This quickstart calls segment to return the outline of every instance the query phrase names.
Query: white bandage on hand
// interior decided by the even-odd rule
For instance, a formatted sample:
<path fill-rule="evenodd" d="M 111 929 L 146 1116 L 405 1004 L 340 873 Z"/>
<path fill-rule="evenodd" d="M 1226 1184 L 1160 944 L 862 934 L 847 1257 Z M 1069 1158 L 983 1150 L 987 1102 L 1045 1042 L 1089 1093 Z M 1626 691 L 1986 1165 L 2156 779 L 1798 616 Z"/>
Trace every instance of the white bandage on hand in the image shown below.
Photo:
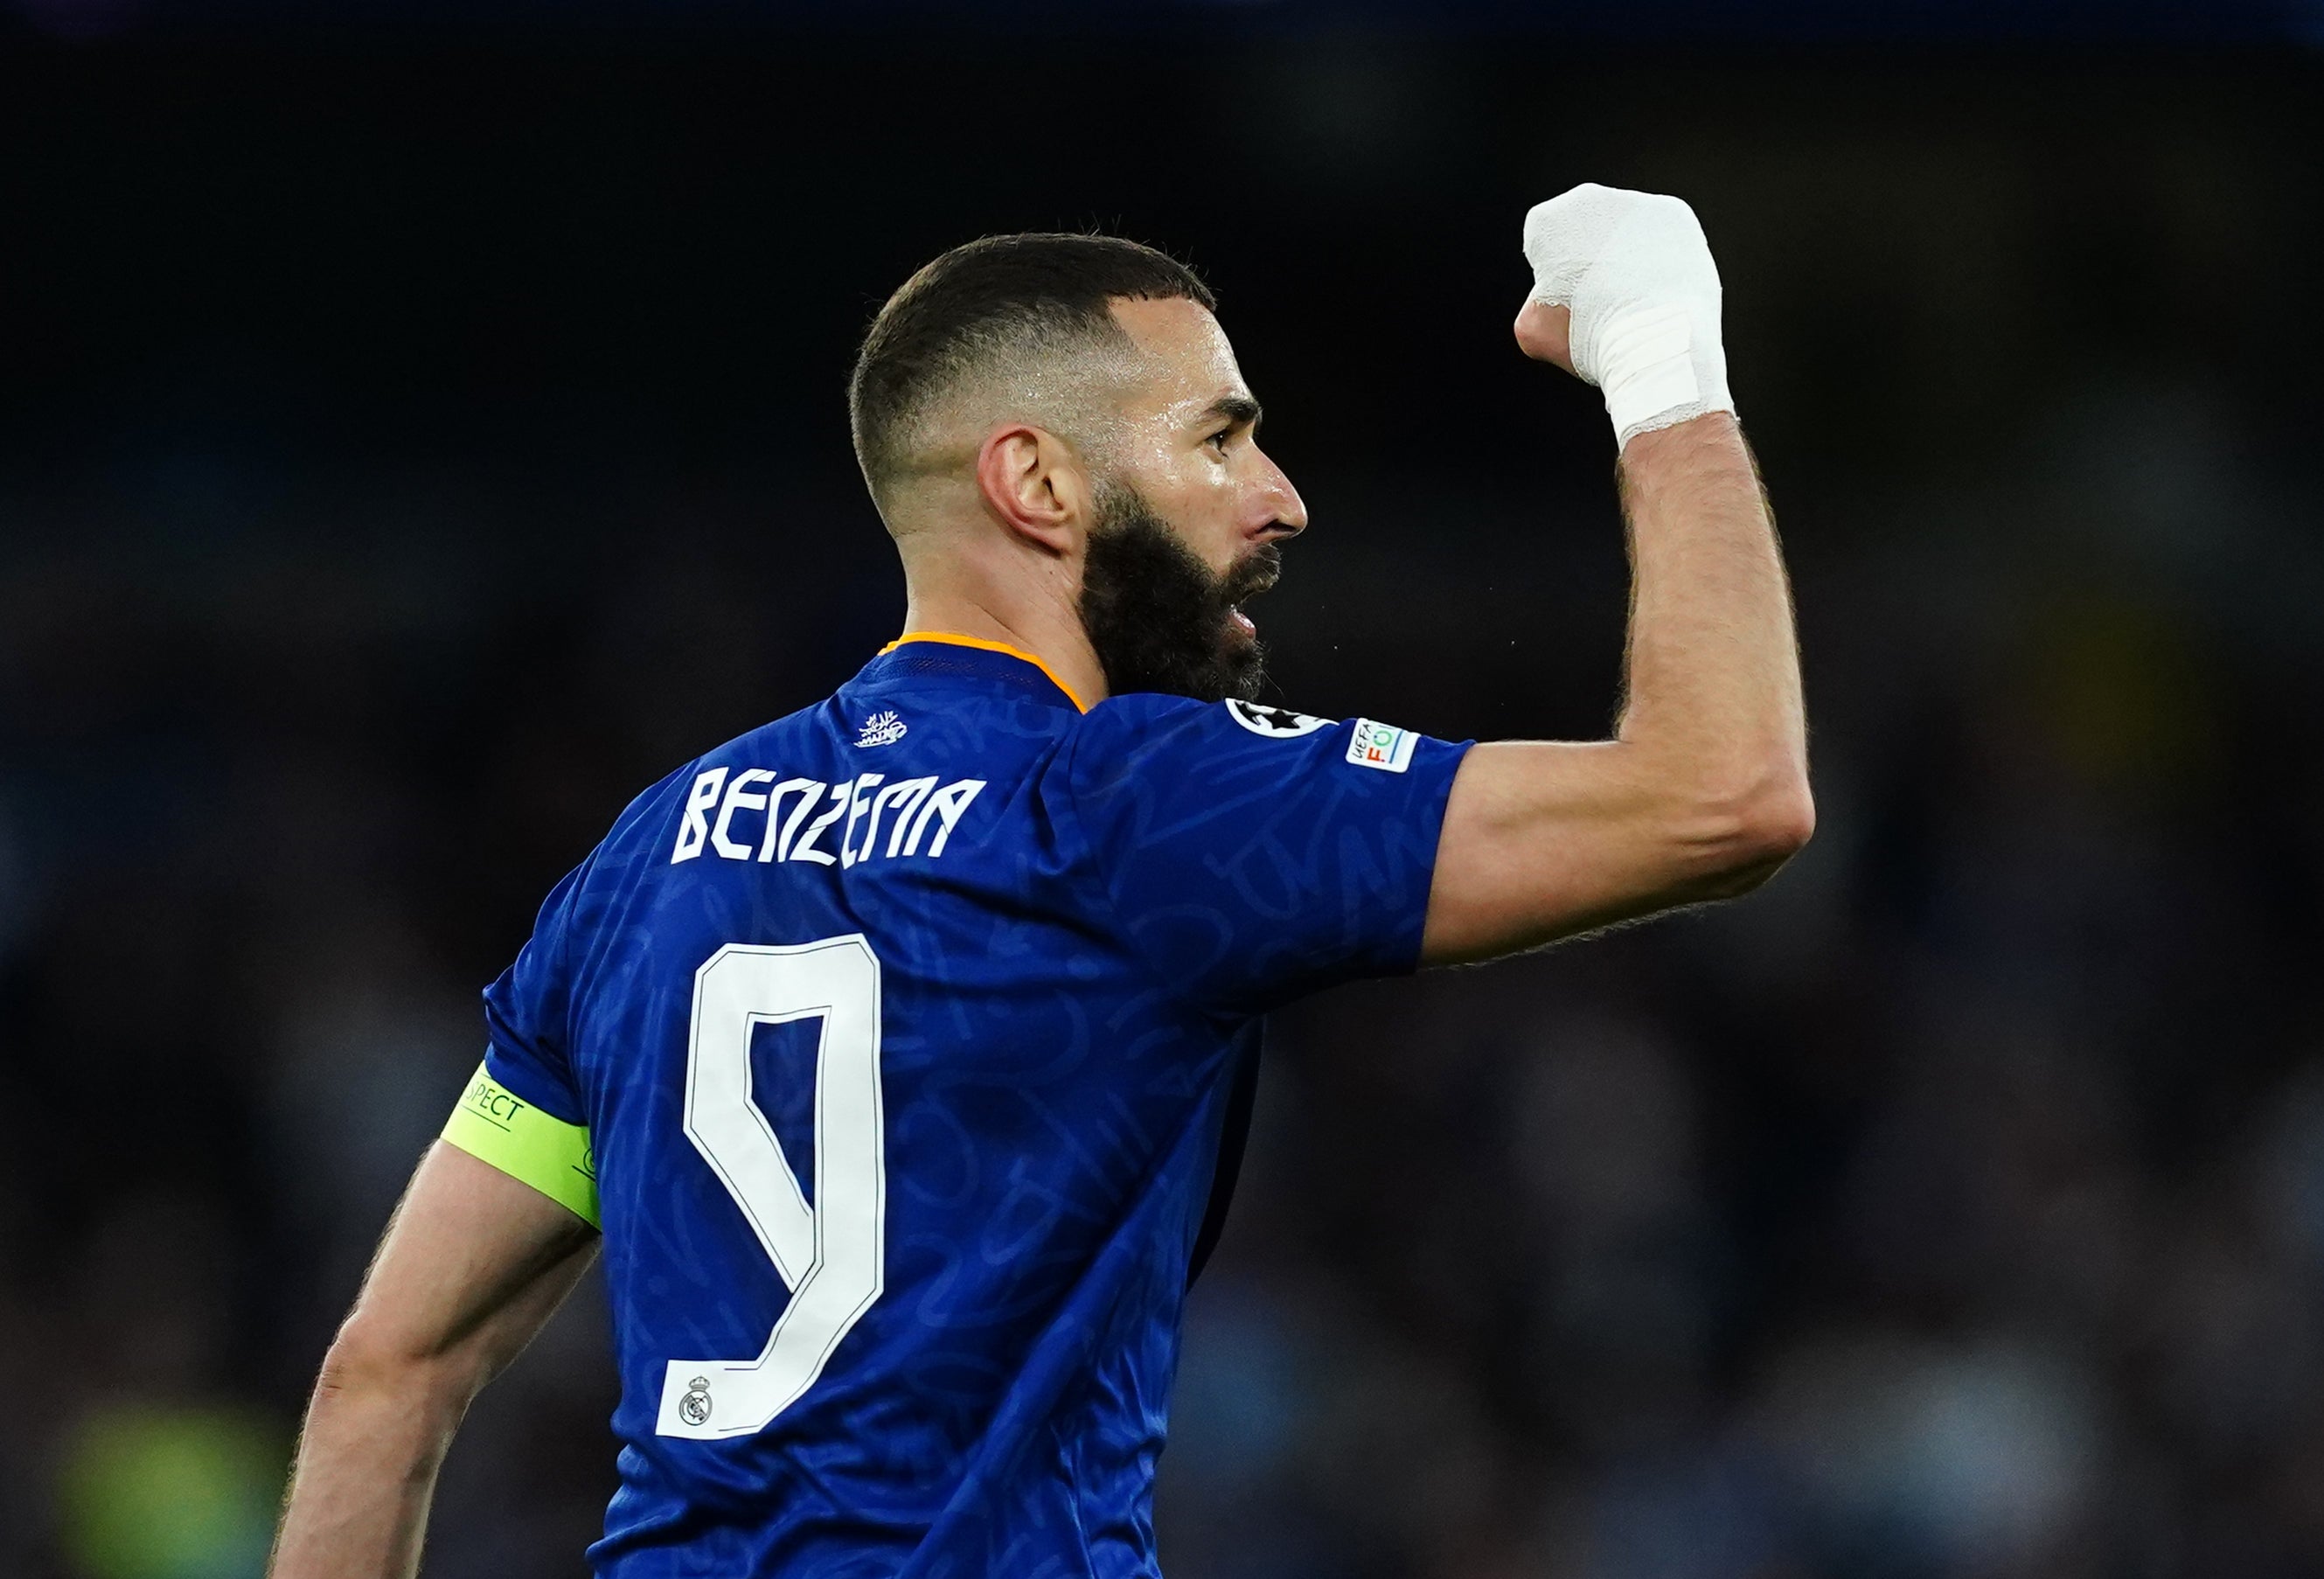
<path fill-rule="evenodd" d="M 1665 428 L 1711 411 L 1733 411 L 1721 340 L 1721 285 L 1700 223 L 1688 205 L 1679 199 L 1585 183 L 1529 210 L 1524 226 L 1524 252 L 1536 276 L 1532 300 L 1571 309 L 1571 361 L 1579 376 L 1601 389 L 1619 448 L 1637 433 Z"/>

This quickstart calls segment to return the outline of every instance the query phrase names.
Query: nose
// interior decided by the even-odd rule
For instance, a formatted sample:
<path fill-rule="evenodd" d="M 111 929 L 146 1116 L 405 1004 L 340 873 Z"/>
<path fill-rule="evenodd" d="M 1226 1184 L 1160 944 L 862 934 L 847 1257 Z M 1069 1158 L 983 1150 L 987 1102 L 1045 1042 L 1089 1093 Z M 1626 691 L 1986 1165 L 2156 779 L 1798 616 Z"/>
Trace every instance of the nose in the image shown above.
<path fill-rule="evenodd" d="M 1280 466 L 1262 453 L 1266 469 L 1266 479 L 1262 495 L 1268 509 L 1268 520 L 1260 534 L 1271 540 L 1298 536 L 1306 529 L 1309 520 L 1307 510 L 1300 495 Z"/>

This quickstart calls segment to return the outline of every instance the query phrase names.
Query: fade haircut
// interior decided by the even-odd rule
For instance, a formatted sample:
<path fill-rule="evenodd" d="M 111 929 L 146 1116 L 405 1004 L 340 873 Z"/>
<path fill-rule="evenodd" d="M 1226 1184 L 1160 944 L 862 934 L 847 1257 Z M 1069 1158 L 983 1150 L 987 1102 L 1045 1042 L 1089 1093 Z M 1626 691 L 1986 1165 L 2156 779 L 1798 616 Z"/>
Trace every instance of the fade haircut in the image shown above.
<path fill-rule="evenodd" d="M 1213 295 L 1190 268 L 1151 246 L 1101 235 L 1029 233 L 985 237 L 952 249 L 921 268 L 890 297 L 872 321 L 859 352 L 849 384 L 851 425 L 856 456 L 876 501 L 915 465 L 926 425 L 947 398 L 981 378 L 1012 377 L 1026 381 L 1055 362 L 1078 356 L 1128 354 L 1133 344 L 1111 313 L 1111 300 L 1186 299 L 1215 311 Z"/>

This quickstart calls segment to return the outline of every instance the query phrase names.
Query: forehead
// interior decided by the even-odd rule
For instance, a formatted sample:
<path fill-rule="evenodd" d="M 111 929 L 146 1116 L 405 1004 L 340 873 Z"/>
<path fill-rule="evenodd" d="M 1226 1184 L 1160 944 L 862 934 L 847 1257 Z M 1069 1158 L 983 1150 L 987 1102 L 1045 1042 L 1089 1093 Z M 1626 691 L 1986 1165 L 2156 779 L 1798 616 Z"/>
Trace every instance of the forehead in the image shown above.
<path fill-rule="evenodd" d="M 1230 341 L 1214 316 L 1200 304 L 1186 299 L 1147 300 L 1120 299 L 1112 303 L 1113 316 L 1143 355 L 1145 366 L 1134 403 L 1168 410 L 1190 404 L 1198 411 L 1226 396 L 1249 396 Z"/>

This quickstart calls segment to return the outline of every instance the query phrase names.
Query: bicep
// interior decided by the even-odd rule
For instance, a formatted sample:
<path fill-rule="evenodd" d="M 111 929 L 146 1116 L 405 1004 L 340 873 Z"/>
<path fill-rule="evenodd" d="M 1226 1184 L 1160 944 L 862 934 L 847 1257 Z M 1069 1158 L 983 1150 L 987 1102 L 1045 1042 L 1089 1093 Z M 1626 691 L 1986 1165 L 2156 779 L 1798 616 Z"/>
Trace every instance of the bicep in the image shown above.
<path fill-rule="evenodd" d="M 340 1342 L 351 1361 L 442 1371 L 478 1387 L 515 1356 L 571 1290 L 594 1258 L 599 1235 L 588 1223 L 538 1190 L 440 1140 L 423 1159 L 391 1224 Z"/>
<path fill-rule="evenodd" d="M 1734 808 L 1680 792 L 1634 744 L 1609 741 L 1591 743 L 1500 742 L 1476 746 L 1464 758 L 1447 799 L 1430 894 L 1422 954 L 1424 964 L 1462 963 L 1494 957 L 1669 908 L 1737 891 L 1739 848 L 1749 830 Z"/>

